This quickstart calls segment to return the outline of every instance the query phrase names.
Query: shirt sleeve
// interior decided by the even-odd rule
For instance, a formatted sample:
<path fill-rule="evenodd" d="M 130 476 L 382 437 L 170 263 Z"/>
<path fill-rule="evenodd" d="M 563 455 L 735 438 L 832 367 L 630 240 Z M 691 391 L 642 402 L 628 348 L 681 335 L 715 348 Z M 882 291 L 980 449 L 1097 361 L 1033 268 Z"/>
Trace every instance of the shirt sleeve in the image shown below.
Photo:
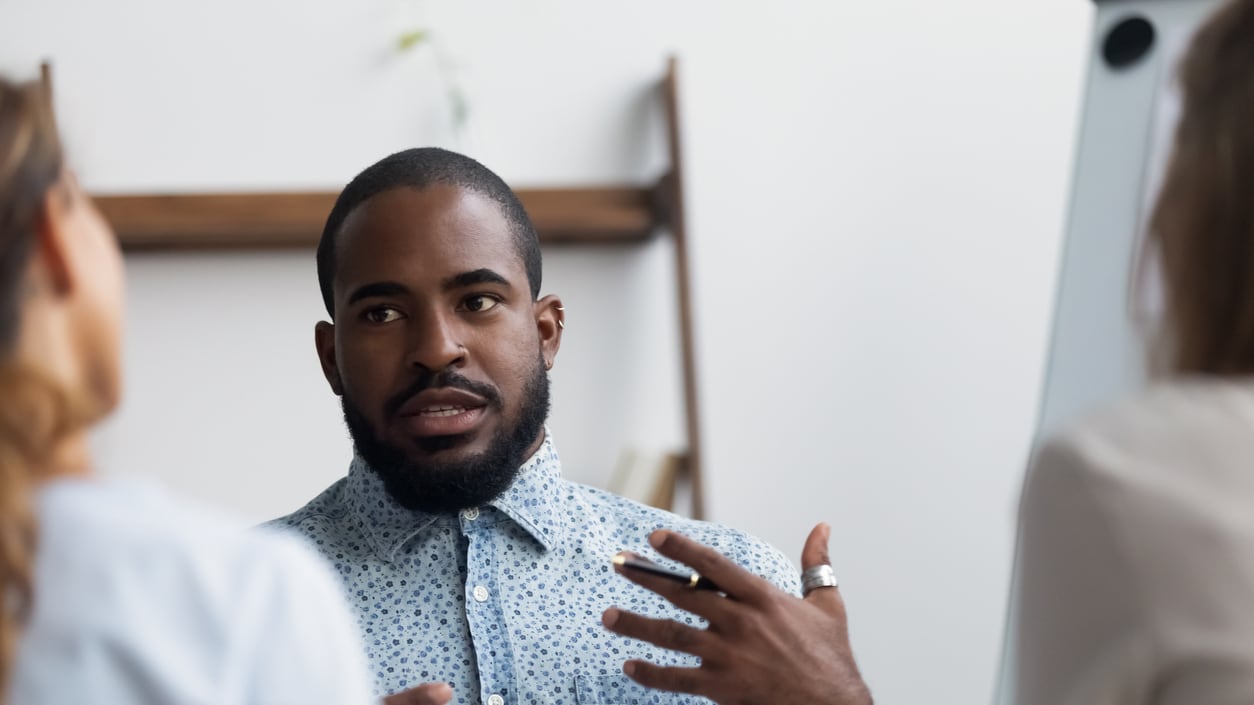
<path fill-rule="evenodd" d="M 266 535 L 272 546 L 268 559 L 270 579 L 248 620 L 254 648 L 242 650 L 252 656 L 247 668 L 252 675 L 245 687 L 247 694 L 241 701 L 254 705 L 378 705 L 379 700 L 374 696 L 359 632 L 350 615 L 340 584 L 318 556 L 289 536 Z"/>
<path fill-rule="evenodd" d="M 1131 560 L 1122 547 L 1111 516 L 1104 510 L 1100 482 L 1077 449 L 1062 439 L 1048 442 L 1037 455 L 1028 474 L 1021 505 L 1018 572 L 1012 597 L 1012 632 L 1010 639 L 1014 702 L 1020 705 L 1076 705 L 1150 702 L 1148 695 L 1153 645 Z"/>

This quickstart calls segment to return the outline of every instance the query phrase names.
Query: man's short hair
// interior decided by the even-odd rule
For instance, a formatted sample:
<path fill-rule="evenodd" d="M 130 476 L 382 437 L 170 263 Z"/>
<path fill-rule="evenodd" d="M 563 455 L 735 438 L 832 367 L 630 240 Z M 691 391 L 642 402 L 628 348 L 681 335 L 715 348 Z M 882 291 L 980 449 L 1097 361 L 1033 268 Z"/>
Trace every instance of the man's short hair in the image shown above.
<path fill-rule="evenodd" d="M 342 191 L 328 217 L 318 246 L 316 258 L 319 283 L 328 314 L 334 319 L 332 284 L 336 271 L 336 241 L 345 220 L 359 205 L 376 195 L 397 188 L 423 189 L 434 184 L 445 184 L 472 191 L 496 202 L 512 231 L 517 252 L 522 259 L 533 299 L 538 299 L 541 285 L 542 267 L 538 235 L 517 195 L 499 176 L 474 159 L 440 148 L 428 147 L 410 149 L 395 153 L 375 163 L 357 175 Z"/>

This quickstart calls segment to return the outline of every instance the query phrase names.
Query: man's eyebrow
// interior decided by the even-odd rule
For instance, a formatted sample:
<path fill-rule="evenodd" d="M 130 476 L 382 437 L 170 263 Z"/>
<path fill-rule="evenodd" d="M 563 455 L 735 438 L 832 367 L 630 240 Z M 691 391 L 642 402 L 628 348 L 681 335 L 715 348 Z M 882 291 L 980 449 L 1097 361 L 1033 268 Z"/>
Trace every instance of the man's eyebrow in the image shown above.
<path fill-rule="evenodd" d="M 509 281 L 502 275 L 488 268 L 482 268 L 461 273 L 448 278 L 443 283 L 443 287 L 447 290 L 453 290 L 483 284 L 495 284 L 510 287 Z"/>
<path fill-rule="evenodd" d="M 410 291 L 404 286 L 396 282 L 386 281 L 381 282 L 375 282 L 363 285 L 354 290 L 350 295 L 347 302 L 350 305 L 363 299 L 381 297 L 397 296 L 406 294 Z"/>

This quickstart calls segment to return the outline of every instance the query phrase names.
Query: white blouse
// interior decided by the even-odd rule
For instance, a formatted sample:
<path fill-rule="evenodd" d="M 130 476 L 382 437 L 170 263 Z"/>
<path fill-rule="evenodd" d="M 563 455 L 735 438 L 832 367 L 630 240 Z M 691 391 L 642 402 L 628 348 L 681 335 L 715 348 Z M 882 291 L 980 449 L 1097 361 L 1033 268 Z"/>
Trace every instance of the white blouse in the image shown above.
<path fill-rule="evenodd" d="M 23 634 L 8 702 L 17 705 L 82 705 L 90 703 L 141 705 L 363 705 L 374 702 L 359 635 L 347 612 L 339 584 L 317 556 L 294 539 L 230 522 L 209 510 L 137 484 L 63 480 L 45 487 L 38 498 L 40 540 L 35 569 L 35 601 L 32 617 Z"/>
<path fill-rule="evenodd" d="M 1017 628 L 1012 638 L 1015 701 L 1019 705 L 1232 705 L 1254 703 L 1254 383 L 1213 380 L 1186 380 L 1159 385 L 1139 398 L 1100 412 L 1043 445 L 1028 476 L 1022 501 L 1019 572 L 1014 603 Z"/>

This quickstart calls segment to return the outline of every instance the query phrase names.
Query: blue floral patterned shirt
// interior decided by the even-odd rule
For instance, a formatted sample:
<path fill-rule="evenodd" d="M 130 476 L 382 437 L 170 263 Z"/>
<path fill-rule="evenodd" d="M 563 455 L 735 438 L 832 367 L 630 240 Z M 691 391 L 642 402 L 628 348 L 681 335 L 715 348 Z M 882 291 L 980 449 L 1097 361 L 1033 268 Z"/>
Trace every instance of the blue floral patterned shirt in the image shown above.
<path fill-rule="evenodd" d="M 454 703 L 497 705 L 679 704 L 708 702 L 701 698 L 645 689 L 623 676 L 621 666 L 628 658 L 644 658 L 667 665 L 695 665 L 697 659 L 617 636 L 601 626 L 601 612 L 613 605 L 644 614 L 700 625 L 700 620 L 613 573 L 610 557 L 624 548 L 662 561 L 646 542 L 654 528 L 671 528 L 711 546 L 789 592 L 799 593 L 798 572 L 776 549 L 739 531 L 685 518 L 560 478 L 560 462 L 549 437 L 524 465 L 512 486 L 490 504 L 456 514 L 434 515 L 402 508 L 390 498 L 376 474 L 357 457 L 346 476 L 298 511 L 271 524 L 291 528 L 310 540 L 341 576 L 361 629 L 378 696 L 440 680 L 454 686 Z"/>

